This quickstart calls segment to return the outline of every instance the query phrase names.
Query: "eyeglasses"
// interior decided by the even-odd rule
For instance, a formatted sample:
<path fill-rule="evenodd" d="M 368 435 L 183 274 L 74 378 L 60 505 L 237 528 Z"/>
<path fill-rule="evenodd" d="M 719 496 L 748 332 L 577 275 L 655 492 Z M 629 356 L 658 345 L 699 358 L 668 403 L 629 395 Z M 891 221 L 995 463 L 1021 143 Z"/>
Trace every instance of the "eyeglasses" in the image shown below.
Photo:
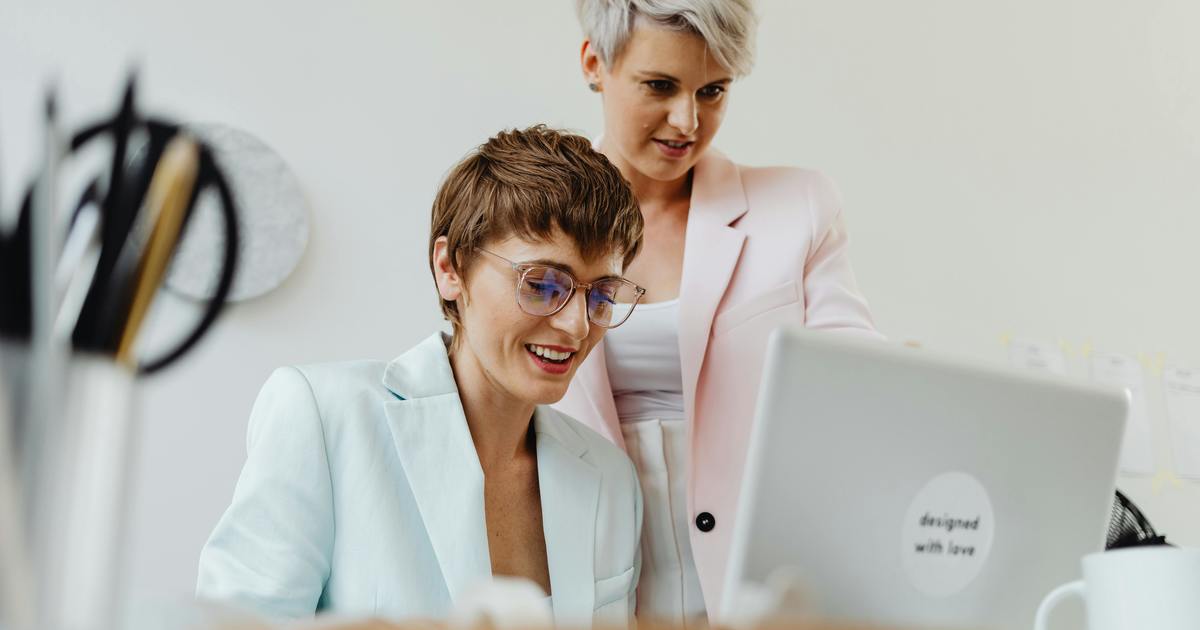
<path fill-rule="evenodd" d="M 509 265 L 518 275 L 516 290 L 517 303 L 524 313 L 536 316 L 551 316 L 562 310 L 570 301 L 577 290 L 585 291 L 588 319 L 595 325 L 609 329 L 614 328 L 625 322 L 646 290 L 625 279 L 617 277 L 602 278 L 591 283 L 581 283 L 569 272 L 552 265 L 537 263 L 518 263 L 481 248 L 475 249 Z M 628 310 L 614 308 L 627 303 Z"/>

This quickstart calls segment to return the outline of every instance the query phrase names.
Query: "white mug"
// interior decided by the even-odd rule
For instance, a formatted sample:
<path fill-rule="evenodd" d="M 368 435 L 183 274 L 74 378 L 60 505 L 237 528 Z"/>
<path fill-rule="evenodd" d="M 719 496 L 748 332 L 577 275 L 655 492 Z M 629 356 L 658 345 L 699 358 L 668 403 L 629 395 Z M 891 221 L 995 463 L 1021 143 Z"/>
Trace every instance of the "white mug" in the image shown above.
<path fill-rule="evenodd" d="M 1073 595 L 1081 597 L 1085 602 L 1089 630 L 1194 630 L 1200 627 L 1200 549 L 1184 549 L 1162 546 L 1124 549 L 1087 555 L 1082 561 L 1083 579 L 1065 584 L 1051 591 L 1042 602 L 1036 614 L 1035 630 L 1047 630 L 1046 622 L 1052 609 L 1062 600 Z"/>

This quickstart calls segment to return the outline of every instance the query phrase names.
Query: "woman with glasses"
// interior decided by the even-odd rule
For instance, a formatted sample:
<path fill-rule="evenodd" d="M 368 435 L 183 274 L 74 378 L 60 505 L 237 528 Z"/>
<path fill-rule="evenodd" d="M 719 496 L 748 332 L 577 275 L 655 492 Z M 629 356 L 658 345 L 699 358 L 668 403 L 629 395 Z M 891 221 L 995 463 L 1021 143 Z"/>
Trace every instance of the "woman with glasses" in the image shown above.
<path fill-rule="evenodd" d="M 624 447 L 638 467 L 645 497 L 644 567 L 639 588 L 639 615 L 680 623 L 702 621 L 721 604 L 723 582 L 748 440 L 769 333 L 783 323 L 876 336 L 872 320 L 851 269 L 840 201 L 829 180 L 817 172 L 793 168 L 755 168 L 738 165 L 710 146 L 724 118 L 734 81 L 751 71 L 757 22 L 751 0 L 576 0 L 584 37 L 580 58 L 584 79 L 602 103 L 605 129 L 596 146 L 621 170 L 636 194 L 645 222 L 645 246 L 624 272 L 647 291 L 636 317 L 608 336 L 584 364 L 559 407 Z"/>
<path fill-rule="evenodd" d="M 640 247 L 642 221 L 636 202 L 618 171 L 583 138 L 538 127 L 498 134 L 451 170 L 434 200 L 429 255 L 434 281 L 453 335 L 437 333 L 390 362 L 366 361 L 279 369 L 269 378 L 251 412 L 247 460 L 230 505 L 201 554 L 197 594 L 203 598 L 238 604 L 271 617 L 309 616 L 318 611 L 392 619 L 441 618 L 494 576 L 516 576 L 536 584 L 549 601 L 556 623 L 578 627 L 629 623 L 639 569 L 640 491 L 630 459 L 606 439 L 546 405 L 560 400 L 576 370 L 608 330 L 621 324 L 645 291 L 620 276 Z"/>

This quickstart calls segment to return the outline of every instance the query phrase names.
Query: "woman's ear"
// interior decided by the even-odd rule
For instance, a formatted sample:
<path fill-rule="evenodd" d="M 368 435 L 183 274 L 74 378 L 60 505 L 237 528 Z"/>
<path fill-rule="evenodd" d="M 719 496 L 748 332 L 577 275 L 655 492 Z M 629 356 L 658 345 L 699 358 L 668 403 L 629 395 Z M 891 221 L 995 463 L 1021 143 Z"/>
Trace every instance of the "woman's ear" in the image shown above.
<path fill-rule="evenodd" d="M 599 91 L 602 84 L 601 71 L 604 66 L 590 40 L 584 39 L 581 49 L 581 68 L 584 79 L 589 86 L 594 86 L 592 91 Z"/>
<path fill-rule="evenodd" d="M 439 294 L 442 299 L 448 301 L 456 301 L 463 293 L 463 285 L 462 278 L 450 257 L 447 237 L 441 236 L 435 240 L 432 258 L 432 264 L 436 283 Z"/>

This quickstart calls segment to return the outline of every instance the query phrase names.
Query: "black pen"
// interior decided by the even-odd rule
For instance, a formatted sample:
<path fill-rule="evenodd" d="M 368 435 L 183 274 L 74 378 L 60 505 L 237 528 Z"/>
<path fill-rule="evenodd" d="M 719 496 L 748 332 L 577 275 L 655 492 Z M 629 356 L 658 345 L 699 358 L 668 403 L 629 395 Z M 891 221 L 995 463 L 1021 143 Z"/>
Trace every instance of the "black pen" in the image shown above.
<path fill-rule="evenodd" d="M 126 179 L 125 166 L 129 138 L 137 122 L 134 106 L 136 91 L 136 77 L 131 75 L 127 83 L 120 108 L 113 122 L 112 133 L 114 147 L 107 192 L 102 208 L 100 257 L 91 286 L 83 305 L 72 339 L 75 349 L 112 352 L 104 345 L 104 340 L 112 336 L 112 332 L 103 330 L 103 315 L 108 297 L 110 276 L 133 219 L 119 209 L 131 204 L 125 198 L 132 193 L 124 184 Z"/>
<path fill-rule="evenodd" d="M 14 216 L 8 217 L 0 206 L 0 337 L 28 341 L 31 329 L 30 262 L 29 196 L 19 203 Z"/>

